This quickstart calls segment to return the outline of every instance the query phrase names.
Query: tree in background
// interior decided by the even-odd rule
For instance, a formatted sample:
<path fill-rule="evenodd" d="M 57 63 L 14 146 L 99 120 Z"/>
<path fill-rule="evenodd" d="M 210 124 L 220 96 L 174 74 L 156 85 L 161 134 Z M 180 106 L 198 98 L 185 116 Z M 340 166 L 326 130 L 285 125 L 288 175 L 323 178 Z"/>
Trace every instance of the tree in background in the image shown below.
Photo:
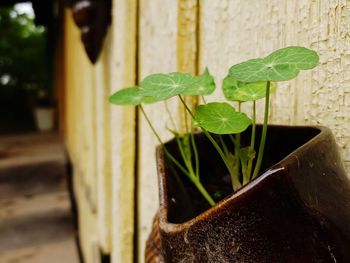
<path fill-rule="evenodd" d="M 34 24 L 34 19 L 27 14 L 18 12 L 14 7 L 0 8 L 0 115 L 0 128 L 6 124 L 6 122 L 18 120 L 18 121 L 31 119 L 31 109 L 30 105 L 39 89 L 47 89 L 48 78 L 47 53 L 46 49 L 47 45 L 47 41 L 45 28 Z"/>

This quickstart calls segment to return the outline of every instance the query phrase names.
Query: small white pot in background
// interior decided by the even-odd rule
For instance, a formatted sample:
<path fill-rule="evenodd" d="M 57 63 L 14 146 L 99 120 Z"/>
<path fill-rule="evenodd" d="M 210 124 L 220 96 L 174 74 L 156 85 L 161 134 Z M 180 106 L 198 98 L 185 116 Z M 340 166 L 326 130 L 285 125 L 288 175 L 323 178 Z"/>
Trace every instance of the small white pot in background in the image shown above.
<path fill-rule="evenodd" d="M 38 107 L 34 109 L 35 119 L 37 127 L 37 129 L 41 132 L 46 132 L 53 131 L 54 127 L 54 109 L 50 107 L 45 108 L 43 107 Z"/>

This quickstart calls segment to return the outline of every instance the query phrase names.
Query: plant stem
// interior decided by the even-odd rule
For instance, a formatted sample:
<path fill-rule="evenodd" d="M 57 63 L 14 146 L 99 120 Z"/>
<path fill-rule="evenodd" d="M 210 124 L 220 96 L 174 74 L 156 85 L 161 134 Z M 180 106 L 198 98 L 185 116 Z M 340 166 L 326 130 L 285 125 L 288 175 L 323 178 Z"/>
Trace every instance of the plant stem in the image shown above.
<path fill-rule="evenodd" d="M 195 131 L 192 131 L 190 135 L 191 137 L 191 142 L 193 150 L 195 161 L 195 173 L 197 178 L 199 179 L 200 177 L 199 164 L 199 160 L 198 151 L 195 141 L 194 134 L 193 132 Z"/>
<path fill-rule="evenodd" d="M 191 143 L 192 146 L 195 159 L 195 171 L 196 177 L 200 178 L 199 171 L 199 161 L 197 148 L 195 142 L 193 133 L 194 131 L 193 126 L 193 122 L 194 118 L 192 118 L 191 124 L 192 122 L 191 129 L 191 133 L 190 137 Z M 188 107 L 183 98 L 179 94 L 180 99 L 182 102 L 184 106 L 184 114 L 185 122 L 186 132 L 189 133 L 188 125 L 187 112 L 191 113 L 191 112 Z M 191 163 L 191 168 L 192 166 L 192 161 Z"/>
<path fill-rule="evenodd" d="M 252 177 L 253 179 L 257 177 L 259 173 L 261 166 L 263 158 L 265 144 L 266 140 L 267 130 L 268 121 L 269 109 L 269 105 L 270 85 L 270 81 L 267 81 L 266 90 L 265 107 L 264 120 L 261 137 L 259 148 L 258 156 L 253 175 Z"/>
<path fill-rule="evenodd" d="M 203 101 L 204 104 L 208 104 L 207 103 L 204 96 L 202 94 L 201 97 Z"/>
<path fill-rule="evenodd" d="M 168 105 L 167 101 L 164 101 L 165 108 L 172 124 L 173 125 L 173 129 L 176 130 L 177 130 L 177 127 L 173 117 L 169 109 L 169 105 Z"/>
<path fill-rule="evenodd" d="M 204 187 L 201 183 L 198 178 L 194 177 L 192 181 L 195 185 L 202 195 L 208 202 L 211 206 L 214 206 L 215 205 L 215 201 L 212 198 L 208 193 Z"/>
<path fill-rule="evenodd" d="M 209 132 L 202 128 L 201 128 L 204 133 L 213 145 L 219 154 L 227 168 L 231 176 L 231 178 L 233 189 L 234 191 L 241 187 L 241 183 L 239 182 L 238 178 L 235 177 L 235 173 L 232 166 L 227 159 L 224 153 L 213 137 L 211 136 Z M 183 104 L 190 115 L 195 121 L 195 119 L 194 115 L 184 101 L 181 96 L 179 96 L 180 100 Z"/>
<path fill-rule="evenodd" d="M 186 166 L 190 174 L 193 173 L 194 173 L 191 161 L 191 158 L 187 158 L 190 156 L 187 156 L 183 148 L 183 145 L 180 138 L 176 137 L 177 144 L 181 155 Z"/>
<path fill-rule="evenodd" d="M 219 154 L 227 168 L 231 176 L 232 186 L 234 191 L 240 188 L 241 186 L 241 184 L 238 179 L 235 175 L 235 170 L 234 170 L 232 165 L 230 164 L 221 148 L 210 134 L 209 132 L 204 129 L 202 129 L 202 130 L 206 136 L 210 141 L 213 145 Z"/>
<path fill-rule="evenodd" d="M 235 143 L 234 145 L 235 149 L 235 158 L 236 162 L 235 169 L 235 178 L 236 176 L 237 180 L 239 180 L 240 168 L 240 134 L 236 134 Z"/>
<path fill-rule="evenodd" d="M 184 114 L 185 128 L 186 133 L 189 133 L 188 121 L 186 108 L 184 108 Z M 179 96 L 183 99 L 180 94 Z"/>
<path fill-rule="evenodd" d="M 221 135 L 219 135 L 219 139 L 223 149 L 225 155 L 228 156 L 229 154 L 229 152 L 226 144 L 223 139 Z"/>
<path fill-rule="evenodd" d="M 255 145 L 256 127 L 256 102 L 254 99 L 253 103 L 253 107 L 252 122 L 252 126 L 251 139 L 250 146 L 251 150 L 254 150 Z M 253 164 L 253 162 L 254 158 L 250 158 L 252 159 L 249 159 L 248 164 L 247 173 L 248 181 L 244 183 L 248 183 L 251 177 L 252 170 Z"/>
<path fill-rule="evenodd" d="M 159 143 L 162 147 L 164 151 L 164 152 L 167 156 L 182 172 L 188 176 L 189 175 L 185 168 L 169 153 L 171 152 L 168 152 L 158 133 L 157 133 L 148 116 L 141 105 L 139 105 L 139 107 L 146 120 L 146 121 L 154 134 L 156 137 Z"/>
<path fill-rule="evenodd" d="M 211 206 L 215 205 L 215 203 L 209 194 L 203 186 L 199 181 L 197 177 L 196 178 L 192 171 L 192 173 L 186 170 L 170 153 L 166 148 L 159 135 L 156 131 L 150 120 L 148 116 L 141 105 L 139 105 L 139 107 L 147 122 L 158 141 L 162 147 L 166 156 L 192 181 L 203 196 L 208 202 Z"/>
<path fill-rule="evenodd" d="M 191 110 L 187 105 L 183 99 L 179 94 L 178 96 L 179 98 L 182 103 L 187 111 L 193 119 L 194 121 L 195 119 L 194 115 Z"/>
<path fill-rule="evenodd" d="M 235 151 L 235 158 L 236 162 L 235 171 L 235 176 L 239 181 L 240 164 L 240 147 L 241 135 L 238 133 L 237 135 L 236 133 L 234 145 Z M 238 112 L 241 112 L 241 102 L 238 102 Z"/>
<path fill-rule="evenodd" d="M 159 135 L 156 131 L 150 120 L 148 116 L 144 110 L 143 106 L 141 105 L 139 105 L 139 107 L 146 120 L 146 121 L 154 134 L 156 137 L 158 141 L 162 146 L 164 145 Z"/>

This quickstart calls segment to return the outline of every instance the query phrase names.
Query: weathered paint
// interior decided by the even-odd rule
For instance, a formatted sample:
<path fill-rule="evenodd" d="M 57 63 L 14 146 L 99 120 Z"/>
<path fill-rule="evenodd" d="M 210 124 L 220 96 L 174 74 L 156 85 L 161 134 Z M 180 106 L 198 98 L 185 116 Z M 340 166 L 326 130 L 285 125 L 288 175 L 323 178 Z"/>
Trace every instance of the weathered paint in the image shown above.
<path fill-rule="evenodd" d="M 139 80 L 152 73 L 177 71 L 177 1 L 149 0 L 140 0 L 139 45 Z M 138 195 L 138 216 L 139 258 L 140 263 L 144 261 L 144 254 L 145 242 L 150 232 L 150 228 L 152 224 L 152 219 L 158 207 L 158 199 L 157 176 L 155 156 L 155 146 L 159 144 L 147 124 L 140 112 L 140 118 L 138 134 L 139 134 L 138 186 L 139 190 Z M 172 136 L 166 129 L 167 125 L 172 125 L 167 120 L 166 110 L 161 102 L 153 105 L 148 105 L 144 107 L 156 129 L 164 142 Z M 177 102 L 173 100 L 169 103 L 169 107 L 173 113 L 177 113 Z"/>
<path fill-rule="evenodd" d="M 97 223 L 96 212 L 96 186 L 94 170 L 94 143 L 93 141 L 95 137 L 93 129 L 94 115 L 94 110 L 90 107 L 94 104 L 92 100 L 94 92 L 93 89 L 93 71 L 80 46 L 79 39 L 79 34 L 75 27 L 71 18 L 71 14 L 68 10 L 65 15 L 65 59 L 66 77 L 65 81 L 66 93 L 66 131 L 65 135 L 68 149 L 74 168 L 74 186 L 78 203 L 80 232 L 79 233 L 84 257 L 87 263 L 93 262 L 92 245 L 98 243 L 96 227 Z M 86 97 L 81 95 L 86 93 Z"/>
<path fill-rule="evenodd" d="M 110 121 L 110 137 L 111 151 L 107 153 L 111 155 L 112 193 L 112 216 L 113 232 L 112 263 L 117 263 L 122 262 L 129 263 L 133 262 L 133 257 L 134 249 L 133 245 L 134 231 L 134 195 L 135 173 L 134 169 L 135 165 L 135 111 L 133 107 L 125 107 L 109 106 L 111 116 Z M 111 27 L 111 44 L 109 54 L 111 56 L 110 71 L 110 94 L 123 87 L 135 85 L 136 77 L 136 42 L 137 0 L 117 0 L 113 2 L 113 23 Z"/>
<path fill-rule="evenodd" d="M 110 80 L 109 76 L 110 68 L 110 56 L 109 56 L 111 47 L 110 34 L 108 34 L 101 53 L 100 59 L 95 66 L 95 90 L 96 94 L 95 99 L 95 105 L 96 119 L 95 123 L 96 139 L 96 158 L 95 162 L 96 167 L 97 187 L 98 194 L 97 199 L 98 234 L 101 248 L 104 254 L 110 254 L 112 250 L 112 187 L 111 164 L 111 157 L 110 152 L 111 148 L 110 137 L 110 106 L 107 102 L 107 99 L 110 93 Z"/>

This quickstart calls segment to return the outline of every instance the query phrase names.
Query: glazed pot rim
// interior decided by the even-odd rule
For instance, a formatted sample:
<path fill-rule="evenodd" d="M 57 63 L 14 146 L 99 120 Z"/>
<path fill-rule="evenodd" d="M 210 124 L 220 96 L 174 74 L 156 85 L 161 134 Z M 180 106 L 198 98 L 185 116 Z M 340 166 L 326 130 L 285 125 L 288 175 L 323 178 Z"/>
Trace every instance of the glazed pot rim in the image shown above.
<path fill-rule="evenodd" d="M 236 192 L 231 194 L 227 197 L 220 201 L 214 206 L 201 213 L 195 217 L 183 223 L 169 223 L 167 217 L 167 209 L 168 207 L 166 195 L 166 180 L 160 175 L 165 173 L 165 169 L 164 165 L 158 165 L 158 172 L 159 186 L 164 189 L 160 193 L 159 202 L 160 200 L 159 213 L 159 226 L 162 230 L 175 233 L 187 229 L 193 225 L 206 220 L 223 207 L 232 204 L 235 200 L 240 198 L 245 195 L 249 194 L 253 189 L 257 188 L 269 178 L 273 176 L 278 176 L 285 172 L 291 165 L 299 165 L 299 157 L 312 148 L 316 144 L 332 134 L 330 129 L 324 126 L 308 125 L 295 125 L 291 126 L 283 125 L 269 125 L 269 127 L 279 128 L 314 129 L 319 131 L 319 133 L 287 155 L 278 162 L 272 165 L 258 177 L 248 184 L 240 189 Z M 158 158 L 164 158 L 161 146 L 157 146 L 157 152 Z"/>

